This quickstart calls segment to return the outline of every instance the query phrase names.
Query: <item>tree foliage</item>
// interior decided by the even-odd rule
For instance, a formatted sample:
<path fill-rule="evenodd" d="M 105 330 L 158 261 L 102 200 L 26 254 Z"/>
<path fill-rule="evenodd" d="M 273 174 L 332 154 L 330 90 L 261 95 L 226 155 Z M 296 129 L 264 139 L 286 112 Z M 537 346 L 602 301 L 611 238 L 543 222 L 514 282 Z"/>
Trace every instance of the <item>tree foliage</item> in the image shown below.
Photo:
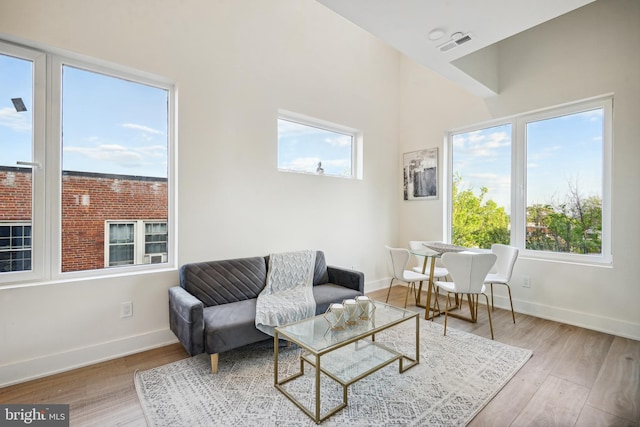
<path fill-rule="evenodd" d="M 601 253 L 602 247 L 601 237 L 602 233 L 602 200 L 597 196 L 586 197 L 581 194 L 577 186 L 569 184 L 570 189 L 564 202 L 544 205 L 537 204 L 527 207 L 527 249 L 583 254 Z"/>
<path fill-rule="evenodd" d="M 490 248 L 492 243 L 499 243 L 508 244 L 510 240 L 509 223 L 509 218 L 503 207 L 499 206 L 492 200 L 483 200 L 489 190 L 485 187 L 481 188 L 479 195 L 475 195 L 471 189 L 460 189 L 460 177 L 456 175 L 453 181 L 453 187 L 452 242 L 457 245 L 468 247 Z"/>
<path fill-rule="evenodd" d="M 568 253 L 586 254 L 601 253 L 602 247 L 602 199 L 595 196 L 586 197 L 580 193 L 578 186 L 569 184 L 569 190 L 564 201 L 545 204 L 536 204 L 527 207 L 526 249 Z M 492 200 L 485 200 L 488 190 L 484 186 L 477 195 L 470 188 L 460 189 L 460 176 L 456 175 L 453 180 L 452 243 L 467 247 L 489 248 L 494 243 L 510 244 L 510 220 L 504 208 L 498 205 Z"/>

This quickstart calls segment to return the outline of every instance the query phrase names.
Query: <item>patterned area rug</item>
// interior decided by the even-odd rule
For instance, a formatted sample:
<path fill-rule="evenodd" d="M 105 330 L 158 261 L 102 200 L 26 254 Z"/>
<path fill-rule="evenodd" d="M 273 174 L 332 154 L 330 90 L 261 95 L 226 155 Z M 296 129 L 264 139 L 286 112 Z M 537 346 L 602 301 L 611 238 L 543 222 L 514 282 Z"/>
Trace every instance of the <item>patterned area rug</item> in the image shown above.
<path fill-rule="evenodd" d="M 420 319 L 420 364 L 399 375 L 397 361 L 348 387 L 348 406 L 321 424 L 328 426 L 462 426 L 467 424 L 495 395 L 531 357 L 532 351 L 515 347 L 449 328 L 445 338 L 440 324 Z M 269 341 L 220 354 L 218 375 L 211 374 L 209 355 L 203 354 L 135 374 L 135 386 L 149 426 L 315 426 L 314 422 L 273 386 L 273 344 Z M 376 340 L 411 355 L 415 353 L 414 321 L 410 321 L 375 336 Z M 306 365 L 305 376 L 288 383 L 288 390 L 311 409 L 314 401 L 314 379 L 312 366 Z M 321 378 L 322 414 L 342 401 L 342 388 L 323 374 Z M 298 371 L 300 350 L 295 346 L 280 348 L 280 379 Z"/>

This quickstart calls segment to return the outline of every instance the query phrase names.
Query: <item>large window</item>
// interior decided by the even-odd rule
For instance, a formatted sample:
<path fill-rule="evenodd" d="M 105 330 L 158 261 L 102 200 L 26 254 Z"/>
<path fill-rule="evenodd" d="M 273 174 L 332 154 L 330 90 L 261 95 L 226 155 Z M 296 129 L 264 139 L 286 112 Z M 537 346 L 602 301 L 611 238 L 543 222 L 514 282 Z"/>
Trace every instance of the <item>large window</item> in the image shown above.
<path fill-rule="evenodd" d="M 612 99 L 608 97 L 522 115 L 490 124 L 463 129 L 449 134 L 451 200 L 449 217 L 451 242 L 470 247 L 489 248 L 492 243 L 502 243 L 516 245 L 528 256 L 584 262 L 610 262 L 610 180 Z"/>
<path fill-rule="evenodd" d="M 278 170 L 283 171 L 351 178 L 361 178 L 361 163 L 359 159 L 361 155 L 361 133 L 354 129 L 330 123 L 293 113 L 280 111 L 278 122 Z"/>
<path fill-rule="evenodd" d="M 151 268 L 148 264 L 165 263 L 171 260 L 172 244 L 172 175 L 174 90 L 171 81 L 90 59 L 33 49 L 0 42 L 0 202 L 0 284 L 59 278 L 63 274 L 97 275 L 106 267 Z M 111 249 L 111 234 L 104 221 L 112 221 L 119 224 L 131 220 L 136 224 L 135 247 L 138 251 L 131 257 L 126 248 L 126 227 L 113 233 L 116 242 Z"/>

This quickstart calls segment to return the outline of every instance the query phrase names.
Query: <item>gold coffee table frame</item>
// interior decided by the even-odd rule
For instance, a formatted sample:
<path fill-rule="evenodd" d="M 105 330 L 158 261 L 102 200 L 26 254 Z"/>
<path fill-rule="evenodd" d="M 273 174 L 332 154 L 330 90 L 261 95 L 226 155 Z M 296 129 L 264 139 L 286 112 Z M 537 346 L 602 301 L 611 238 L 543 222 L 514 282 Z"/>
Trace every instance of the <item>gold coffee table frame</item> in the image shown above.
<path fill-rule="evenodd" d="M 294 323 L 275 328 L 274 341 L 274 386 L 313 420 L 320 423 L 348 405 L 348 386 L 398 360 L 400 374 L 419 363 L 419 313 L 409 311 L 376 301 L 376 309 L 370 320 L 359 320 L 353 325 L 346 325 L 345 330 L 332 330 L 325 318 L 321 315 Z M 398 325 L 415 318 L 415 357 L 411 357 L 375 341 L 375 334 Z M 304 375 L 305 362 L 315 367 L 315 407 L 313 411 L 306 407 L 283 386 L 283 385 Z M 300 357 L 300 371 L 288 377 L 279 380 L 278 367 L 279 358 L 278 347 L 279 338 L 295 343 L 305 350 Z M 321 372 L 342 386 L 342 402 L 322 416 L 321 408 L 320 376 Z"/>

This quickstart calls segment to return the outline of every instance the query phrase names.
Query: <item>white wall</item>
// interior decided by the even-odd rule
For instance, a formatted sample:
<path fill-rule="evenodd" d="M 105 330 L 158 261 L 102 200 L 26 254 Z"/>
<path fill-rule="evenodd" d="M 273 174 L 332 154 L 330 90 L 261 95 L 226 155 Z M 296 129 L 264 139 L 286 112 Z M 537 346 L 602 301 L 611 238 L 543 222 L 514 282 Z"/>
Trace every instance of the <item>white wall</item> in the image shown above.
<path fill-rule="evenodd" d="M 370 278 L 378 263 L 377 251 L 395 235 L 397 196 L 395 185 L 397 149 L 399 53 L 312 0 L 186 0 L 181 2 L 149 0 L 118 0 L 106 2 L 25 0 L 0 3 L 0 33 L 102 59 L 176 80 L 179 94 L 179 264 L 193 261 L 261 255 L 281 251 L 312 248 L 324 250 L 329 264 L 359 268 Z M 171 342 L 176 339 L 168 329 L 167 288 L 178 283 L 176 270 L 161 273 L 47 284 L 38 286 L 0 288 L 0 385 L 18 381 Z M 360 129 L 364 132 L 364 179 L 360 181 L 276 172 L 277 109 L 281 108 Z M 119 318 L 120 302 L 133 300 L 134 317 Z"/>
<path fill-rule="evenodd" d="M 637 164 L 640 153 L 640 115 L 640 49 L 640 2 L 633 0 L 599 0 L 589 5 L 506 40 L 498 44 L 500 95 L 488 99 L 481 105 L 472 97 L 465 98 L 450 91 L 442 94 L 430 78 L 405 61 L 400 78 L 403 89 L 401 93 L 400 152 L 407 152 L 421 147 L 442 146 L 442 130 L 448 129 L 614 92 L 613 225 L 613 266 L 597 267 L 567 263 L 549 262 L 522 258 L 517 262 L 512 288 L 515 310 L 640 340 L 640 283 L 637 251 L 640 226 L 637 213 L 640 209 L 640 169 Z M 403 202 L 399 213 L 401 220 L 398 245 L 413 239 L 437 240 L 442 237 L 443 200 L 436 202 Z M 531 277 L 531 289 L 520 287 L 523 274 Z M 508 300 L 500 298 L 500 305 L 508 307 Z"/>
<path fill-rule="evenodd" d="M 194 261 L 258 255 L 287 250 L 315 248 L 324 250 L 329 263 L 363 270 L 369 290 L 388 283 L 383 244 L 406 245 L 409 239 L 441 239 L 443 201 L 402 202 L 401 154 L 421 148 L 441 147 L 445 129 L 609 92 L 615 91 L 614 226 L 614 266 L 609 269 L 520 259 L 515 279 L 527 273 L 532 279 L 532 289 L 513 287 L 517 310 L 640 339 L 638 268 L 634 252 L 639 231 L 635 213 L 640 207 L 637 164 L 639 132 L 633 122 L 640 110 L 638 79 L 639 12 L 637 0 L 604 0 L 502 43 L 499 50 L 501 94 L 493 99 L 480 100 L 411 61 L 312 0 L 181 0 L 114 0 L 107 2 L 22 0 L 0 2 L 0 32 L 175 79 L 179 92 L 179 264 Z M 177 283 L 176 270 L 150 274 L 44 284 L 40 286 L 0 288 L 0 386 L 159 345 L 175 340 L 168 328 L 167 288 Z M 276 112 L 279 107 L 364 130 L 364 181 L 276 173 Z M 119 319 L 120 302 L 133 300 L 134 317 Z"/>

